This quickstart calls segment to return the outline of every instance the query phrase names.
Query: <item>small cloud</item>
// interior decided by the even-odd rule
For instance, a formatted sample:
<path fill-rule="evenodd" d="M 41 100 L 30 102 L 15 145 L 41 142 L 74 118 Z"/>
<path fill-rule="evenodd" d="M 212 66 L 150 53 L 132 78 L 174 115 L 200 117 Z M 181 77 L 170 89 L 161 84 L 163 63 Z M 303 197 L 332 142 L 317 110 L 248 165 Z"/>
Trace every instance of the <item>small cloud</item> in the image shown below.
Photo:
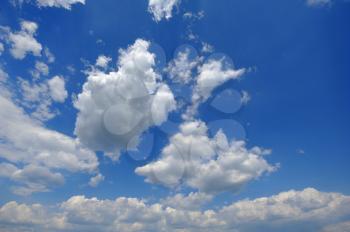
<path fill-rule="evenodd" d="M 248 103 L 251 99 L 251 98 L 250 94 L 246 91 L 242 91 L 242 94 L 241 101 L 243 105 L 249 104 Z"/>
<path fill-rule="evenodd" d="M 89 186 L 93 187 L 97 187 L 103 180 L 104 182 L 105 177 L 101 174 L 100 173 L 90 179 L 89 184 Z"/>
<path fill-rule="evenodd" d="M 202 42 L 202 52 L 205 53 L 212 53 L 214 51 L 214 47 L 208 43 L 204 42 Z"/>
<path fill-rule="evenodd" d="M 307 0 L 306 2 L 308 6 L 315 7 L 317 7 L 329 5 L 332 3 L 332 0 Z"/>
<path fill-rule="evenodd" d="M 96 66 L 100 67 L 101 68 L 105 69 L 107 68 L 109 63 L 111 62 L 112 58 L 102 55 L 101 55 L 97 58 L 96 62 Z"/>

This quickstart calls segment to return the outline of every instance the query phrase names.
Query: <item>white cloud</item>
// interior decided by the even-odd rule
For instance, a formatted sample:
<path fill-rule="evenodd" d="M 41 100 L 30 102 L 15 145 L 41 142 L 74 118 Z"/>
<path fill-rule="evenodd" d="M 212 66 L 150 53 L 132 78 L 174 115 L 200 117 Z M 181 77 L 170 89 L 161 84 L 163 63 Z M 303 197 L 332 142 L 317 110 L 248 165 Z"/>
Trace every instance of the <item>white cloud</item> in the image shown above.
<path fill-rule="evenodd" d="M 0 65 L 0 83 L 2 83 L 6 81 L 7 81 L 8 77 L 8 75 L 1 67 Z"/>
<path fill-rule="evenodd" d="M 214 47 L 208 43 L 204 42 L 202 42 L 202 52 L 205 53 L 212 53 L 214 51 Z"/>
<path fill-rule="evenodd" d="M 233 79 L 237 79 L 245 73 L 245 69 L 239 69 L 237 70 L 229 66 L 227 67 L 223 59 L 210 59 L 199 67 L 199 73 L 197 78 L 197 82 L 195 87 L 193 97 L 195 100 L 200 99 L 203 101 L 207 100 L 214 89 L 229 80 Z"/>
<path fill-rule="evenodd" d="M 19 97 L 21 97 L 19 103 L 26 109 L 30 112 L 31 116 L 38 120 L 42 121 L 46 121 L 55 117 L 60 112 L 52 107 L 53 101 L 63 103 L 68 96 L 68 92 L 65 88 L 65 82 L 63 78 L 58 76 L 56 76 L 50 79 L 41 81 L 36 79 L 32 81 L 25 80 L 21 78 L 18 78 L 18 84 L 20 88 L 20 93 Z"/>
<path fill-rule="evenodd" d="M 306 0 L 307 5 L 312 6 L 323 6 L 331 4 L 332 0 Z"/>
<path fill-rule="evenodd" d="M 28 231 L 27 229 L 35 227 L 41 228 L 41 231 L 47 231 L 53 229 L 61 229 L 65 227 L 64 216 L 57 216 L 50 214 L 47 209 L 43 206 L 39 204 L 28 205 L 24 204 L 19 204 L 15 201 L 11 201 L 0 208 L 0 224 L 2 229 L 9 232 Z"/>
<path fill-rule="evenodd" d="M 22 184 L 22 186 L 18 186 L 11 188 L 15 194 L 27 196 L 35 192 L 44 192 L 49 191 L 49 186 L 59 186 L 64 184 L 64 176 L 60 173 L 55 173 L 51 172 L 48 168 L 30 164 L 26 166 L 22 169 L 19 169 L 15 166 L 11 164 L 7 163 L 0 163 L 0 167 L 3 171 L 0 171 L 0 177 L 5 177 L 10 179 L 15 182 Z"/>
<path fill-rule="evenodd" d="M 186 196 L 182 194 L 179 193 L 173 196 L 168 197 L 162 200 L 161 199 L 161 204 L 166 207 L 170 207 L 176 209 L 188 210 L 190 211 L 197 210 L 201 209 L 204 205 L 210 202 L 213 198 L 213 197 L 214 196 L 203 193 L 193 192 Z"/>
<path fill-rule="evenodd" d="M 109 57 L 102 55 L 101 55 L 97 58 L 96 62 L 96 66 L 103 68 L 107 68 L 109 63 L 110 63 L 112 59 Z"/>
<path fill-rule="evenodd" d="M 160 21 L 164 18 L 166 19 L 170 19 L 172 16 L 173 9 L 179 4 L 181 0 L 149 0 L 148 9 L 151 14 L 152 12 L 155 21 Z"/>
<path fill-rule="evenodd" d="M 48 185 L 62 183 L 61 170 L 72 172 L 85 172 L 92 173 L 96 171 L 98 165 L 98 161 L 96 155 L 82 146 L 78 140 L 52 130 L 47 129 L 37 121 L 28 116 L 23 109 L 12 102 L 8 95 L 2 95 L 1 91 L 0 98 L 0 157 L 5 160 L 25 167 L 18 170 L 7 177 L 24 185 L 14 189 L 15 193 L 24 194 L 30 193 L 30 191 L 48 191 Z"/>
<path fill-rule="evenodd" d="M 36 0 L 38 6 L 41 7 L 59 7 L 64 8 L 68 10 L 71 10 L 72 6 L 73 5 L 78 3 L 83 4 L 85 4 L 85 0 Z"/>
<path fill-rule="evenodd" d="M 55 57 L 49 49 L 50 48 L 45 47 L 44 52 L 44 54 L 46 58 L 48 63 L 53 63 L 55 61 Z"/>
<path fill-rule="evenodd" d="M 139 175 L 145 176 L 147 182 L 165 185 L 165 186 L 174 187 L 182 184 L 206 193 L 217 193 L 226 191 L 237 192 L 242 186 L 266 173 L 273 172 L 276 168 L 268 164 L 264 157 L 270 151 L 255 147 L 248 150 L 243 141 L 228 141 L 225 135 L 220 130 L 214 138 L 209 138 L 207 132 L 208 129 L 204 123 L 199 121 L 193 121 L 191 122 L 186 122 L 180 126 L 180 132 L 170 138 L 170 142 L 162 151 L 160 159 L 141 167 L 139 167 L 134 171 Z"/>
<path fill-rule="evenodd" d="M 346 218 L 350 217 L 350 197 L 337 193 L 324 193 L 311 188 L 300 191 L 293 191 L 283 192 L 277 195 L 250 200 L 244 200 L 233 203 L 220 209 L 203 211 L 196 209 L 175 208 L 161 203 L 150 203 L 134 198 L 121 197 L 114 200 L 100 200 L 96 198 L 87 198 L 83 196 L 73 196 L 58 207 L 45 207 L 39 204 L 29 205 L 10 202 L 0 207 L 0 225 L 10 231 L 19 231 L 34 230 L 39 232 L 44 231 L 48 232 L 55 231 L 59 228 L 63 231 L 84 231 L 88 232 L 127 231 L 137 232 L 146 231 L 162 231 L 173 232 L 177 231 L 200 232 L 205 231 L 226 232 L 260 232 L 261 230 L 273 232 L 285 231 L 334 232 L 329 228 L 335 228 L 333 224 L 337 223 L 338 228 L 348 229 Z"/>
<path fill-rule="evenodd" d="M 42 46 L 34 37 L 39 26 L 35 23 L 30 21 L 21 21 L 21 30 L 16 32 L 12 32 L 8 27 L 3 27 L 1 28 L 5 38 L 5 41 L 10 44 L 10 52 L 13 57 L 17 59 L 24 59 L 29 52 L 35 56 L 41 56 Z"/>
<path fill-rule="evenodd" d="M 196 68 L 200 61 L 200 58 L 198 57 L 191 58 L 191 53 L 190 49 L 184 49 L 183 51 L 179 51 L 174 59 L 168 64 L 167 71 L 169 75 L 170 78 L 175 82 L 181 83 L 183 84 L 187 84 L 191 81 L 193 70 Z"/>
<path fill-rule="evenodd" d="M 37 61 L 36 61 L 35 65 L 35 69 L 30 71 L 31 74 L 34 78 L 39 79 L 41 75 L 46 76 L 49 74 L 49 69 L 48 65 L 43 62 Z"/>
<path fill-rule="evenodd" d="M 97 187 L 105 178 L 102 174 L 98 173 L 96 176 L 92 177 L 91 178 L 89 182 L 89 185 L 92 187 Z"/>
<path fill-rule="evenodd" d="M 4 46 L 3 43 L 0 42 L 0 54 L 1 56 L 4 50 Z"/>
<path fill-rule="evenodd" d="M 196 13 L 192 12 L 188 11 L 190 12 L 186 12 L 183 14 L 183 18 L 188 20 L 197 21 L 195 20 L 200 20 L 205 16 L 205 12 L 204 11 L 200 11 Z"/>
<path fill-rule="evenodd" d="M 212 91 L 221 85 L 230 80 L 234 80 L 239 78 L 246 72 L 246 68 L 235 69 L 229 59 L 225 57 L 212 57 L 198 67 L 198 74 L 195 79 L 196 81 L 193 91 L 192 98 L 192 106 L 188 107 L 186 113 L 182 115 L 185 120 L 193 120 L 195 114 L 199 105 L 207 100 L 211 95 Z"/>
<path fill-rule="evenodd" d="M 65 88 L 65 81 L 62 77 L 58 76 L 56 76 L 54 77 L 48 81 L 48 85 L 50 90 L 50 94 L 52 98 L 54 101 L 63 103 L 66 99 L 68 97 L 68 93 L 66 89 Z"/>
<path fill-rule="evenodd" d="M 150 127 L 155 125 L 159 125 L 166 120 L 169 112 L 175 109 L 175 101 L 172 93 L 166 84 L 162 83 L 160 75 L 154 70 L 155 64 L 155 54 L 148 51 L 150 43 L 144 40 L 139 39 L 126 50 L 120 50 L 120 54 L 117 71 L 105 73 L 99 70 L 94 70 L 90 72 L 86 82 L 83 87 L 83 91 L 78 96 L 74 105 L 79 111 L 76 123 L 75 133 L 81 141 L 92 149 L 98 151 L 103 151 L 114 160 L 119 158 L 120 151 L 127 147 L 132 148 L 137 146 L 139 136 Z M 152 107 L 153 102 L 157 103 L 156 107 Z M 132 141 L 132 145 L 128 144 Z"/>
<path fill-rule="evenodd" d="M 248 103 L 251 99 L 251 98 L 250 94 L 246 91 L 242 91 L 242 94 L 241 101 L 243 105 L 249 104 Z"/>
<path fill-rule="evenodd" d="M 29 111 L 32 117 L 40 121 L 46 121 L 55 117 L 58 113 L 51 109 L 52 101 L 51 96 L 50 98 L 49 88 L 46 82 L 33 83 L 18 77 L 18 85 L 21 91 L 18 97 L 20 98 L 19 102 L 21 106 Z"/>

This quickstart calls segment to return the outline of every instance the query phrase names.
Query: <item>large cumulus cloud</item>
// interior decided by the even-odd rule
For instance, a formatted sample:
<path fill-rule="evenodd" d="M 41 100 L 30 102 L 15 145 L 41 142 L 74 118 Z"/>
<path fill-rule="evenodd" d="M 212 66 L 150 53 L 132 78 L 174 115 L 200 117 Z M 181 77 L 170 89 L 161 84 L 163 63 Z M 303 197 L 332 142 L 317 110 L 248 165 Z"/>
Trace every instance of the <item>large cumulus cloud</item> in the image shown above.
<path fill-rule="evenodd" d="M 94 70 L 90 72 L 82 91 L 78 96 L 75 102 L 75 106 L 79 111 L 76 123 L 75 133 L 84 144 L 95 150 L 103 151 L 113 159 L 118 159 L 121 150 L 127 147 L 132 148 L 137 146 L 139 136 L 150 127 L 162 124 L 167 118 L 169 112 L 175 109 L 176 104 L 172 93 L 167 85 L 162 82 L 161 76 L 155 71 L 156 59 L 155 54 L 149 52 L 150 42 L 138 38 L 135 43 L 125 50 L 120 50 L 120 56 L 118 62 L 118 67 L 116 71 L 105 73 L 98 70 Z"/>
<path fill-rule="evenodd" d="M 114 200 L 102 200 L 95 198 L 88 198 L 84 196 L 74 196 L 55 207 L 48 207 L 38 204 L 28 205 L 15 202 L 9 202 L 0 207 L 0 226 L 8 231 L 35 231 L 39 232 L 64 231 L 74 231 L 99 232 L 118 231 L 129 232 L 162 231 L 171 232 L 175 231 L 198 232 L 206 231 L 229 232 L 259 232 L 263 230 L 272 232 L 285 231 L 297 232 L 302 231 L 314 232 L 325 231 L 337 231 L 333 229 L 345 229 L 346 232 L 349 227 L 347 219 L 350 215 L 350 197 L 339 193 L 331 193 L 321 192 L 312 188 L 308 188 L 301 191 L 292 190 L 268 197 L 264 197 L 251 200 L 242 200 L 214 210 L 203 210 L 169 206 L 160 202 L 151 203 L 135 198 L 120 197 Z M 194 195 L 187 196 L 193 199 Z M 188 201 L 182 197 L 182 201 Z"/>
<path fill-rule="evenodd" d="M 147 182 L 165 185 L 165 186 L 174 187 L 182 184 L 206 193 L 215 193 L 227 191 L 236 192 L 246 183 L 259 177 L 265 173 L 273 172 L 277 168 L 267 163 L 264 157 L 270 151 L 255 147 L 251 149 L 247 149 L 243 141 L 229 141 L 223 132 L 219 131 L 214 138 L 209 138 L 207 125 L 200 121 L 192 121 L 183 123 L 180 127 L 180 132 L 171 137 L 168 145 L 163 149 L 159 160 L 155 161 L 144 166 L 136 169 L 136 173 L 146 177 Z"/>

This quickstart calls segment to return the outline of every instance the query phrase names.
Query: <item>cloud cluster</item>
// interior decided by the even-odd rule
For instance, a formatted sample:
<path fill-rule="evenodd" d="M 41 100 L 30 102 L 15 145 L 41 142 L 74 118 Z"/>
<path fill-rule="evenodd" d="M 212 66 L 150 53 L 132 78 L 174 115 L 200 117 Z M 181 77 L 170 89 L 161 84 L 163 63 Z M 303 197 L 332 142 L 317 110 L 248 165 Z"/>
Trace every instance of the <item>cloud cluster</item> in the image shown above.
<path fill-rule="evenodd" d="M 192 54 L 190 48 L 183 48 L 185 49 L 180 49 L 177 53 L 174 59 L 171 62 L 170 61 L 166 70 L 169 75 L 169 76 L 175 83 L 188 84 L 192 81 L 193 73 L 193 72 L 198 65 L 201 60 L 196 54 Z"/>
<path fill-rule="evenodd" d="M 36 39 L 35 37 L 38 26 L 35 22 L 27 21 L 21 21 L 21 31 L 12 32 L 9 27 L 0 27 L 0 31 L 2 34 L 2 39 L 4 39 L 6 43 L 10 44 L 10 52 L 12 56 L 16 59 L 23 59 L 30 53 L 36 56 L 41 56 L 42 46 Z"/>
<path fill-rule="evenodd" d="M 148 7 L 149 12 L 154 15 L 153 16 L 155 21 L 160 21 L 163 19 L 170 19 L 172 16 L 173 9 L 179 4 L 181 0 L 149 0 Z"/>
<path fill-rule="evenodd" d="M 236 192 L 243 186 L 250 181 L 255 179 L 266 173 L 274 171 L 276 167 L 272 166 L 266 161 L 264 157 L 270 151 L 255 147 L 251 149 L 246 149 L 244 141 L 229 141 L 221 130 L 216 134 L 214 138 L 209 138 L 207 126 L 202 121 L 191 121 L 183 123 L 180 127 L 180 132 L 171 137 L 168 145 L 163 149 L 159 160 L 138 168 L 134 171 L 139 175 L 145 176 L 147 182 L 173 187 L 183 184 L 201 192 L 210 193 L 218 193 L 226 191 Z"/>
<path fill-rule="evenodd" d="M 61 171 L 93 173 L 97 171 L 98 161 L 95 154 L 81 145 L 79 141 L 75 139 L 55 131 L 45 128 L 41 123 L 30 116 L 17 104 L 12 99 L 13 97 L 11 92 L 5 84 L 6 80 L 0 81 L 0 98 L 0 158 L 5 160 L 1 162 L 1 171 L 0 176 L 8 178 L 21 185 L 15 187 L 13 191 L 18 194 L 26 195 L 33 192 L 44 191 L 48 191 L 49 186 L 63 184 L 64 180 Z M 35 93 L 27 93 L 26 98 L 33 99 L 37 97 Z M 6 79 L 8 75 L 2 75 L 2 79 Z"/>
<path fill-rule="evenodd" d="M 21 91 L 19 94 L 20 98 L 20 104 L 24 107 L 31 112 L 31 116 L 38 120 L 42 121 L 46 121 L 56 116 L 58 112 L 52 110 L 52 106 L 53 102 L 64 103 L 68 96 L 68 92 L 65 88 L 65 80 L 59 76 L 55 76 L 50 79 L 41 81 L 39 80 L 29 81 L 18 77 L 18 84 Z"/>
<path fill-rule="evenodd" d="M 41 7 L 55 7 L 64 8 L 68 10 L 71 10 L 72 6 L 73 5 L 78 3 L 83 4 L 85 4 L 85 0 L 36 0 L 38 6 Z"/>
<path fill-rule="evenodd" d="M 16 187 L 12 188 L 13 192 L 18 195 L 24 195 L 24 196 L 32 194 L 34 192 L 45 192 L 49 191 L 48 186 L 59 186 L 64 184 L 64 176 L 60 173 L 54 173 L 50 171 L 47 167 L 40 166 L 35 164 L 31 164 L 26 166 L 22 169 L 20 169 L 13 165 L 9 163 L 0 163 L 0 177 L 5 177 L 21 185 Z"/>
<path fill-rule="evenodd" d="M 150 42 L 138 38 L 135 43 L 125 50 L 120 50 L 120 54 L 117 70 L 107 73 L 98 70 L 94 70 L 90 72 L 86 82 L 83 86 L 82 92 L 78 95 L 74 105 L 79 111 L 76 122 L 75 133 L 82 143 L 96 151 L 103 151 L 114 160 L 118 159 L 120 152 L 126 148 L 134 148 L 138 145 L 139 136 L 150 127 L 159 125 L 167 120 L 168 113 L 175 109 L 176 105 L 173 95 L 169 88 L 162 80 L 161 76 L 155 71 L 156 59 L 155 54 L 149 52 Z"/>
<path fill-rule="evenodd" d="M 250 200 L 243 200 L 215 210 L 203 210 L 174 207 L 161 203 L 148 203 L 140 199 L 120 197 L 114 200 L 100 200 L 96 198 L 87 198 L 83 196 L 75 196 L 60 204 L 58 208 L 45 207 L 39 204 L 30 205 L 20 204 L 16 202 L 10 202 L 0 207 L 0 225 L 4 228 L 8 227 L 18 231 L 34 230 L 39 232 L 44 231 L 92 231 L 96 232 L 119 231 L 168 231 L 185 231 L 192 232 L 207 231 L 230 232 L 235 231 L 239 232 L 278 231 L 306 231 L 310 232 L 329 231 L 333 228 L 342 228 L 349 229 L 347 219 L 350 215 L 350 197 L 337 193 L 324 193 L 311 188 L 300 191 L 293 191 L 283 192 L 278 195 Z"/>

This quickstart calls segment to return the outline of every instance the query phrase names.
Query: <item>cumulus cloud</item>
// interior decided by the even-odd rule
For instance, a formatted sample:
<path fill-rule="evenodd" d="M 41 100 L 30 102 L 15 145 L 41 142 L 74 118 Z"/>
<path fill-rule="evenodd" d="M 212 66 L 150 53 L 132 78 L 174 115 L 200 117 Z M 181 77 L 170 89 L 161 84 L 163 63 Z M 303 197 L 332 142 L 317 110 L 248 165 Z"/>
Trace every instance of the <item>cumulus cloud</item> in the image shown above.
<path fill-rule="evenodd" d="M 89 182 L 89 186 L 93 187 L 97 187 L 105 178 L 102 174 L 98 173 L 97 175 L 91 178 Z"/>
<path fill-rule="evenodd" d="M 170 138 L 170 143 L 163 149 L 159 160 L 138 168 L 134 171 L 139 175 L 145 176 L 147 182 L 173 187 L 183 184 L 199 191 L 207 193 L 217 193 L 226 191 L 237 192 L 242 186 L 266 173 L 274 171 L 276 167 L 270 165 L 263 157 L 271 151 L 255 147 L 251 149 L 246 149 L 244 141 L 229 141 L 223 133 L 219 131 L 214 138 L 209 138 L 206 125 L 200 121 L 184 122 L 180 127 L 180 132 Z"/>
<path fill-rule="evenodd" d="M 79 141 L 75 139 L 60 133 L 46 128 L 36 120 L 26 114 L 23 109 L 14 103 L 9 95 L 1 92 L 0 95 L 0 158 L 17 165 L 1 164 L 6 166 L 7 177 L 3 172 L 1 175 L 21 184 L 23 186 L 18 186 L 14 189 L 14 192 L 22 195 L 37 191 L 48 191 L 48 186 L 61 184 L 64 183 L 61 171 L 94 173 L 98 165 L 98 161 L 95 154 L 81 145 Z M 20 169 L 16 166 L 24 166 Z"/>
<path fill-rule="evenodd" d="M 107 68 L 109 63 L 110 63 L 112 59 L 109 57 L 102 55 L 98 57 L 96 61 L 96 66 L 99 67 L 103 68 Z"/>
<path fill-rule="evenodd" d="M 167 85 L 161 81 L 161 77 L 155 70 L 155 55 L 149 51 L 150 42 L 144 40 L 138 39 L 135 43 L 125 50 L 120 50 L 120 54 L 117 71 L 106 73 L 99 70 L 94 70 L 89 73 L 87 80 L 83 87 L 83 91 L 78 95 L 74 105 L 79 111 L 76 122 L 75 133 L 79 138 L 81 142 L 85 144 L 92 149 L 98 151 L 103 151 L 114 160 L 119 159 L 120 151 L 126 148 L 135 148 L 138 143 L 139 136 L 151 126 L 157 126 L 163 123 L 167 118 L 168 113 L 175 109 L 176 104 L 172 93 Z"/>
<path fill-rule="evenodd" d="M 338 228 L 348 228 L 346 218 L 350 217 L 350 210 L 348 206 L 350 202 L 350 197 L 337 193 L 329 193 L 321 192 L 311 188 L 300 191 L 293 191 L 283 192 L 277 195 L 250 200 L 242 200 L 215 210 L 207 210 L 176 208 L 162 203 L 149 203 L 139 199 L 121 197 L 114 200 L 100 200 L 96 198 L 88 198 L 84 196 L 74 196 L 50 211 L 40 204 L 29 205 L 12 202 L 7 203 L 0 208 L 0 225 L 6 228 L 27 230 L 44 231 L 56 231 L 60 229 L 64 231 L 92 231 L 96 232 L 115 231 L 189 231 L 193 232 L 206 231 L 230 232 L 234 231 L 241 232 L 257 232 L 263 229 L 267 231 L 306 231 L 310 232 L 331 231 L 333 224 L 337 223 Z"/>
<path fill-rule="evenodd" d="M 41 56 L 42 46 L 36 39 L 35 37 L 38 26 L 35 22 L 27 21 L 21 21 L 21 30 L 16 32 L 12 32 L 9 27 L 2 27 L 0 28 L 4 36 L 6 42 L 10 44 L 10 52 L 12 56 L 16 59 L 23 59 L 30 53 L 36 56 Z"/>
<path fill-rule="evenodd" d="M 161 200 L 161 204 L 166 207 L 170 207 L 176 209 L 188 210 L 188 211 L 201 209 L 204 205 L 208 203 L 213 199 L 213 195 L 211 195 L 203 193 L 195 192 L 191 192 L 191 193 L 187 195 L 187 196 L 180 193 L 173 195 L 175 196 L 170 196 L 166 198 Z"/>
<path fill-rule="evenodd" d="M 72 6 L 73 5 L 78 3 L 83 4 L 85 4 L 85 0 L 36 0 L 38 6 L 41 7 L 55 7 L 64 8 L 68 10 L 71 10 Z"/>
<path fill-rule="evenodd" d="M 153 14 L 154 20 L 156 21 L 160 21 L 163 19 L 170 19 L 172 16 L 173 9 L 179 4 L 181 0 L 149 0 L 148 9 L 151 14 Z"/>
<path fill-rule="evenodd" d="M 48 81 L 48 85 L 50 90 L 50 95 L 54 101 L 63 103 L 66 99 L 68 97 L 68 93 L 65 88 L 65 81 L 62 77 L 58 76 L 56 76 L 54 77 Z"/>

